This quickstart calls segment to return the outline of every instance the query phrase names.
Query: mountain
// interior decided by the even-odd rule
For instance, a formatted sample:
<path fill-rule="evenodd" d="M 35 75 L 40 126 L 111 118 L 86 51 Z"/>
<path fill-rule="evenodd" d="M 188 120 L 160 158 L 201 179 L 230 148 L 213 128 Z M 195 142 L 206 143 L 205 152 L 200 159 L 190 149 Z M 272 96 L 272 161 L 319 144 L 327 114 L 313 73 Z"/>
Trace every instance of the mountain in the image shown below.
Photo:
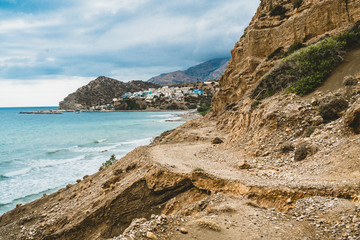
<path fill-rule="evenodd" d="M 125 83 L 108 77 L 100 76 L 86 85 L 81 87 L 74 92 L 65 97 L 64 100 L 59 103 L 59 109 L 85 109 L 92 106 L 96 106 L 108 104 L 112 102 L 113 98 L 117 98 L 122 97 L 123 94 L 127 92 L 134 92 L 143 90 L 147 90 L 149 88 L 155 88 L 159 86 L 153 83 L 136 80 Z"/>
<path fill-rule="evenodd" d="M 216 58 L 218 59 L 213 59 L 197 65 L 190 68 L 184 71 L 177 71 L 169 73 L 165 73 L 158 76 L 152 78 L 147 81 L 158 84 L 176 84 L 183 83 L 200 82 L 217 79 L 221 76 L 225 69 L 228 63 L 229 58 Z"/>

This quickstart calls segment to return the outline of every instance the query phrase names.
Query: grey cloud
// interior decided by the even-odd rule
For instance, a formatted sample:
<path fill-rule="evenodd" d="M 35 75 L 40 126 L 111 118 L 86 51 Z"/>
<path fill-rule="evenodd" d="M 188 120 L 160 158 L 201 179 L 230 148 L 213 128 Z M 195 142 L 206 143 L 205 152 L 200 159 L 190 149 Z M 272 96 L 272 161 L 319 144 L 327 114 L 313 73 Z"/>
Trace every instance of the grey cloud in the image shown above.
<path fill-rule="evenodd" d="M 228 56 L 235 43 L 240 37 L 244 28 L 248 23 L 256 8 L 259 1 L 221 0 L 207 1 L 203 0 L 193 1 L 188 0 L 180 1 L 171 0 L 167 1 L 153 0 L 145 1 L 130 9 L 125 8 L 112 12 L 88 12 L 84 2 L 79 1 L 67 1 L 61 5 L 53 7 L 46 6 L 43 12 L 36 10 L 28 14 L 18 13 L 15 8 L 7 8 L 7 18 L 0 12 L 0 21 L 21 19 L 25 21 L 25 27 L 13 31 L 9 30 L 0 35 L 0 49 L 4 57 L 19 59 L 16 63 L 10 60 L 0 61 L 2 68 L 0 78 L 36 78 L 43 75 L 93 76 L 104 75 L 115 77 L 119 74 L 120 68 L 124 70 L 129 78 L 121 80 L 140 79 L 136 76 L 147 76 L 147 70 L 154 74 L 154 69 L 159 72 L 186 68 L 202 61 L 217 57 Z M 21 61 L 21 56 L 30 58 Z M 50 24 L 40 24 L 41 22 Z"/>

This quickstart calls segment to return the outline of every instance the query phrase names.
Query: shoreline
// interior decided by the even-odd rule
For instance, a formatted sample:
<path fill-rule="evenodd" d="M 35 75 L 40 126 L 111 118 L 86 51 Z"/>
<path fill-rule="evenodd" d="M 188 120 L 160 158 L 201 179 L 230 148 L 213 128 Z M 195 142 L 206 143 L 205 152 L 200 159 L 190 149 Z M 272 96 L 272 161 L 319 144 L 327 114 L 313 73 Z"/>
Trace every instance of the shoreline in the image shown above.
<path fill-rule="evenodd" d="M 184 122 L 179 125 L 185 124 L 188 120 L 196 119 L 202 117 L 196 110 L 187 110 L 179 111 L 173 110 L 171 111 L 98 111 L 101 112 L 170 112 L 171 114 L 171 118 L 178 118 L 176 119 L 169 119 L 163 120 L 166 122 Z M 56 192 L 57 192 L 57 190 L 61 189 L 61 185 L 52 189 L 49 189 L 45 191 L 39 193 L 31 194 L 33 195 L 37 195 L 38 197 L 33 200 L 29 202 L 26 201 L 25 203 L 19 201 L 19 204 L 27 204 L 38 200 L 41 199 L 41 195 L 45 194 L 46 195 L 50 195 Z M 57 114 L 52 112 L 52 113 L 25 113 L 27 114 Z M 0 214 L 0 217 L 6 213 L 13 210 L 15 207 L 13 208 Z M 25 196 L 14 200 L 18 200 L 31 196 L 30 194 L 29 196 Z M 159 136 L 166 131 L 164 131 L 161 133 L 153 137 L 154 138 Z M 149 142 L 148 144 L 142 145 L 143 146 L 147 146 L 151 144 Z M 132 149 L 124 155 L 124 156 L 130 152 L 135 149 Z M 91 173 L 91 175 L 96 174 L 96 171 L 95 173 Z M 43 110 L 47 112 L 50 110 Z M 6 205 L 10 204 L 11 203 L 7 203 Z M 70 184 L 74 184 L 72 183 L 67 183 Z M 173 129 L 177 128 L 175 127 L 176 128 L 171 128 Z M 72 112 L 75 113 L 77 112 Z M 105 158 L 104 161 L 106 160 Z"/>
<path fill-rule="evenodd" d="M 174 115 L 177 117 L 179 117 L 179 119 L 169 120 L 164 120 L 167 122 L 187 121 L 190 120 L 200 118 L 203 116 L 195 109 L 185 110 L 111 110 L 91 111 L 75 111 L 52 109 L 53 110 L 48 110 L 28 111 L 22 111 L 18 113 L 21 114 L 52 114 L 56 115 L 66 113 L 64 112 L 73 113 L 78 113 L 78 114 L 83 112 L 90 113 L 100 113 L 121 112 L 155 112 L 153 113 L 160 112 L 182 112 Z"/>

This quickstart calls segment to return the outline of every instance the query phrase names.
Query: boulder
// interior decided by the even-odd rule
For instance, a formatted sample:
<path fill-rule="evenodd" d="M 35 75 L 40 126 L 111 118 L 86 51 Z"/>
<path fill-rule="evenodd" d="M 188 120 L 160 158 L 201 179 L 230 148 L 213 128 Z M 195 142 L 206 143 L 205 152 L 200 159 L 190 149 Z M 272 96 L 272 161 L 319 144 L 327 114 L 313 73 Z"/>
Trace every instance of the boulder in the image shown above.
<path fill-rule="evenodd" d="M 242 170 L 245 169 L 250 169 L 251 168 L 250 163 L 249 165 L 245 159 L 242 163 L 241 161 L 238 165 L 238 168 Z"/>
<path fill-rule="evenodd" d="M 347 109 L 349 105 L 347 101 L 342 97 L 329 97 L 323 100 L 325 101 L 319 106 L 318 111 L 321 116 L 324 120 L 325 121 L 331 121 L 335 120 L 341 116 L 341 112 Z"/>
<path fill-rule="evenodd" d="M 314 145 L 307 142 L 304 142 L 300 144 L 295 148 L 294 158 L 294 162 L 295 160 L 296 162 L 304 160 L 307 157 L 314 154 L 318 151 L 318 147 Z"/>
<path fill-rule="evenodd" d="M 346 76 L 344 79 L 343 85 L 344 84 L 346 86 L 352 86 L 357 85 L 358 81 L 358 79 L 357 79 L 352 76 Z"/>
<path fill-rule="evenodd" d="M 359 134 L 360 132 L 360 97 L 347 111 L 345 114 L 344 118 L 344 122 L 346 126 L 350 127 L 356 134 Z"/>
<path fill-rule="evenodd" d="M 309 148 L 307 143 L 303 143 L 299 145 L 298 145 L 295 150 L 294 159 L 294 161 L 300 161 L 304 160 L 307 156 L 309 151 Z"/>

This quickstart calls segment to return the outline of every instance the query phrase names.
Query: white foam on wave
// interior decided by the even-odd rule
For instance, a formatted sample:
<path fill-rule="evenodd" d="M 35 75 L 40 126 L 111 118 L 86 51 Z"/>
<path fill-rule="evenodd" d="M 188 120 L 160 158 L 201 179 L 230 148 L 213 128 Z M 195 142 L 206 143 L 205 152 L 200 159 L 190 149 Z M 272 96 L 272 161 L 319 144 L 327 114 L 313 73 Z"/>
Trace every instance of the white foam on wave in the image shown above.
<path fill-rule="evenodd" d="M 152 138 L 151 136 L 150 138 L 139 139 L 123 142 L 120 144 L 132 144 L 137 146 L 149 144 L 151 142 Z"/>
<path fill-rule="evenodd" d="M 112 149 L 116 148 L 116 145 L 108 145 L 110 146 L 93 147 L 88 147 L 76 148 L 72 149 L 73 152 L 80 153 L 94 153 L 99 152 L 108 151 Z"/>
<path fill-rule="evenodd" d="M 107 141 L 107 139 L 102 139 L 98 140 L 95 140 L 94 143 L 101 143 Z"/>
<path fill-rule="evenodd" d="M 81 160 L 85 158 L 85 155 L 81 155 L 73 158 L 57 159 L 46 159 L 32 160 L 31 162 L 31 166 L 34 168 L 43 168 L 56 166 L 74 162 Z"/>
<path fill-rule="evenodd" d="M 154 118 L 168 118 L 174 116 L 174 114 L 164 114 L 162 115 L 152 115 L 149 117 Z"/>
<path fill-rule="evenodd" d="M 8 178 L 20 175 L 23 175 L 27 173 L 33 168 L 30 167 L 26 167 L 28 168 L 25 168 L 18 170 L 3 174 L 3 176 L 8 177 Z"/>
<path fill-rule="evenodd" d="M 181 120 L 181 117 L 175 116 L 165 119 L 159 120 L 156 122 L 161 122 L 164 123 L 162 122 L 176 121 Z"/>

